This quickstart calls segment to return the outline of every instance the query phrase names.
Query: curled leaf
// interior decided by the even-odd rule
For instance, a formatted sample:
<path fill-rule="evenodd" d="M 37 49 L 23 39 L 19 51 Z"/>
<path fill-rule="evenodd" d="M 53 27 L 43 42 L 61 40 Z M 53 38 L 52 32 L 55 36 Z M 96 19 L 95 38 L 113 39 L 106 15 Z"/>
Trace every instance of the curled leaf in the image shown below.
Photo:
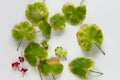
<path fill-rule="evenodd" d="M 42 41 L 41 44 L 45 49 L 48 49 L 49 45 L 48 45 L 47 41 Z"/>
<path fill-rule="evenodd" d="M 33 26 L 27 22 L 22 22 L 20 23 L 15 25 L 13 29 L 12 30 L 12 35 L 17 41 L 18 39 L 18 41 L 23 39 L 24 38 L 29 41 L 33 41 L 35 38 L 35 30 Z"/>
<path fill-rule="evenodd" d="M 77 38 L 80 45 L 84 50 L 89 51 L 91 50 L 93 43 L 97 45 L 99 47 L 102 43 L 103 39 L 103 35 L 101 29 L 95 24 L 84 24 L 84 26 L 83 24 L 79 30 L 76 35 L 77 35 Z"/>
<path fill-rule="evenodd" d="M 80 23 L 85 19 L 86 15 L 86 6 L 82 4 L 79 5 L 75 7 L 74 4 L 69 2 L 70 3 L 65 4 L 62 9 L 62 13 L 63 12 L 66 19 L 70 24 L 75 25 L 79 24 Z"/>
<path fill-rule="evenodd" d="M 32 42 L 30 43 L 29 44 L 24 51 L 24 54 L 25 58 L 31 66 L 36 66 L 38 64 L 39 60 L 43 60 L 46 59 L 46 58 L 48 54 L 48 53 L 45 48 L 42 47 L 37 43 Z"/>
<path fill-rule="evenodd" d="M 47 21 L 45 20 L 43 20 L 39 22 L 38 26 L 41 31 L 42 29 L 42 33 L 44 37 L 49 38 L 50 38 L 51 32 L 51 27 Z"/>
<path fill-rule="evenodd" d="M 50 18 L 50 23 L 55 30 L 62 30 L 65 26 L 65 18 L 59 13 L 56 14 Z"/>
<path fill-rule="evenodd" d="M 36 2 L 33 4 L 28 4 L 28 5 L 25 12 L 28 19 L 31 21 L 33 25 L 38 25 L 39 21 L 44 20 L 42 19 L 47 19 L 48 17 L 48 13 L 49 15 L 48 10 L 44 2 Z"/>
<path fill-rule="evenodd" d="M 67 53 L 67 50 L 64 49 L 60 46 L 56 48 L 55 51 L 55 55 L 62 58 L 66 57 Z"/>
<path fill-rule="evenodd" d="M 77 76 L 83 80 L 87 80 L 88 76 L 88 71 L 92 70 L 94 66 L 94 61 L 92 59 L 81 57 L 82 58 L 77 58 L 70 62 L 69 65 L 70 70 L 73 74 Z"/>

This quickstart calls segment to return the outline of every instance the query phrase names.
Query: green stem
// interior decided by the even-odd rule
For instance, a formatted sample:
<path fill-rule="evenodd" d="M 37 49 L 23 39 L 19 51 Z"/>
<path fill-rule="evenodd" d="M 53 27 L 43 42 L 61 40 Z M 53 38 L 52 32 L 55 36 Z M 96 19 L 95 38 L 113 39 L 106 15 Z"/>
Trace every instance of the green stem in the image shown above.
<path fill-rule="evenodd" d="M 55 78 L 53 74 L 52 73 L 53 80 L 55 80 Z"/>
<path fill-rule="evenodd" d="M 98 44 L 95 43 L 95 45 L 99 48 L 101 52 L 105 55 L 105 53 Z"/>
<path fill-rule="evenodd" d="M 24 38 L 22 38 L 19 43 L 17 48 L 17 52 L 18 51 L 21 44 Z"/>
<path fill-rule="evenodd" d="M 65 58 L 64 56 L 65 60 L 67 60 L 66 56 Z"/>
<path fill-rule="evenodd" d="M 35 33 L 38 33 L 42 31 L 40 31 L 35 31 Z"/>
<path fill-rule="evenodd" d="M 102 75 L 104 74 L 102 72 L 98 72 L 93 70 L 88 70 L 91 72 L 96 73 Z"/>
<path fill-rule="evenodd" d="M 85 1 L 83 0 L 80 2 L 80 5 Z"/>
<path fill-rule="evenodd" d="M 45 2 L 45 0 L 42 1 Z"/>
<path fill-rule="evenodd" d="M 42 80 L 42 75 L 40 71 L 39 70 L 40 79 Z"/>

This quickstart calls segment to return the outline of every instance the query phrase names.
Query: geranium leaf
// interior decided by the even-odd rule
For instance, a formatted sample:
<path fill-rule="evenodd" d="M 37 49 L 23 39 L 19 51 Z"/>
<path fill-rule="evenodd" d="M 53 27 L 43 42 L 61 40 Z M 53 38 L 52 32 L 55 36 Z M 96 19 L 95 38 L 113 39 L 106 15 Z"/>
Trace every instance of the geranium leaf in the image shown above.
<path fill-rule="evenodd" d="M 60 64 L 50 64 L 51 69 L 51 73 L 54 75 L 60 74 L 61 73 L 63 69 L 63 65 L 59 63 Z"/>
<path fill-rule="evenodd" d="M 48 13 L 49 15 L 48 10 L 44 2 L 36 2 L 33 4 L 28 4 L 27 8 L 25 13 L 26 13 L 27 18 L 31 21 L 33 25 L 38 25 L 39 21 L 44 20 L 42 19 L 47 19 L 48 17 Z"/>
<path fill-rule="evenodd" d="M 42 47 L 37 43 L 32 42 L 30 43 L 29 44 L 24 51 L 24 55 L 26 60 L 27 60 L 30 65 L 35 66 L 36 66 L 38 62 L 38 58 L 40 60 L 44 60 L 47 56 L 48 54 L 45 48 Z M 32 61 L 36 61 L 37 62 L 32 62 Z M 34 59 L 32 60 L 29 59 Z M 28 59 L 28 57 L 29 57 L 29 58 Z"/>
<path fill-rule="evenodd" d="M 51 27 L 47 21 L 46 20 L 42 20 L 41 22 L 40 20 L 38 27 L 39 25 L 40 30 L 42 30 L 42 33 L 44 37 L 49 38 L 50 38 L 51 32 Z"/>
<path fill-rule="evenodd" d="M 72 61 L 69 63 L 69 67 L 72 73 L 79 77 L 83 80 L 87 80 L 88 74 L 88 72 L 90 69 L 91 71 L 94 66 L 94 61 L 92 59 L 81 57 L 82 58 L 77 58 Z"/>
<path fill-rule="evenodd" d="M 67 52 L 67 50 L 62 48 L 61 46 L 60 46 L 56 48 L 55 51 L 55 55 L 62 58 L 66 58 Z"/>
<path fill-rule="evenodd" d="M 82 4 L 80 4 L 80 5 L 75 7 L 74 4 L 69 2 L 70 3 L 65 4 L 62 9 L 62 13 L 63 12 L 66 19 L 70 24 L 75 25 L 79 24 L 80 23 L 85 19 L 86 15 L 86 6 Z"/>
<path fill-rule="evenodd" d="M 45 61 L 44 61 L 40 62 L 40 64 L 38 66 L 38 68 L 39 72 L 46 76 L 48 76 L 50 73 L 50 68 L 49 64 Z"/>
<path fill-rule="evenodd" d="M 65 18 L 59 13 L 56 14 L 50 18 L 50 23 L 52 27 L 56 30 L 62 30 L 65 26 Z"/>
<path fill-rule="evenodd" d="M 103 35 L 101 29 L 99 29 L 99 27 L 95 24 L 84 24 L 84 26 L 83 24 L 79 30 L 76 35 L 77 35 L 77 38 L 80 45 L 84 50 L 89 51 L 91 50 L 93 43 L 99 48 L 102 49 L 99 47 L 102 43 L 103 39 Z M 103 54 L 106 54 L 103 52 L 102 50 Z"/>
<path fill-rule="evenodd" d="M 13 29 L 12 30 L 12 35 L 17 41 L 18 39 L 18 41 L 23 39 L 24 38 L 29 41 L 33 41 L 35 38 L 35 30 L 33 26 L 27 22 L 22 22 L 20 23 L 15 25 Z"/>

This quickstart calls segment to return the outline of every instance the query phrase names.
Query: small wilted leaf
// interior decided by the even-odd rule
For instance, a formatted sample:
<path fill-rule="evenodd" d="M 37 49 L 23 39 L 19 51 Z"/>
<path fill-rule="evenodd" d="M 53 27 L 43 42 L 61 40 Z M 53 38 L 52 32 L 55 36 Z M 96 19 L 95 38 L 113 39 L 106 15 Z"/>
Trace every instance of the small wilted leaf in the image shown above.
<path fill-rule="evenodd" d="M 50 18 L 50 23 L 55 30 L 62 30 L 65 26 L 65 18 L 59 13 L 56 14 Z"/>
<path fill-rule="evenodd" d="M 30 65 L 35 66 L 36 66 L 39 60 L 44 60 L 47 56 L 48 54 L 45 48 L 42 47 L 37 43 L 32 42 L 30 43 L 29 44 L 24 51 L 24 55 L 26 60 L 27 60 Z M 34 61 L 35 61 L 35 62 L 34 63 Z"/>
<path fill-rule="evenodd" d="M 67 50 L 64 49 L 60 46 L 56 48 L 55 51 L 55 55 L 62 58 L 66 57 L 67 53 Z"/>
<path fill-rule="evenodd" d="M 37 2 L 33 4 L 28 4 L 28 5 L 25 12 L 27 17 L 32 23 L 34 25 L 38 25 L 39 21 L 44 20 L 42 19 L 47 19 L 48 17 L 48 13 L 49 15 L 48 10 L 44 2 Z"/>
<path fill-rule="evenodd" d="M 50 38 L 51 32 L 51 27 L 46 20 L 41 20 L 43 21 L 40 21 L 38 25 L 40 29 L 41 31 L 42 29 L 42 33 L 44 37 L 49 38 Z"/>
<path fill-rule="evenodd" d="M 62 9 L 62 13 L 63 12 L 66 19 L 70 24 L 75 25 L 79 24 L 80 23 L 85 19 L 86 15 L 86 6 L 82 4 L 80 4 L 80 5 L 75 7 L 74 4 L 73 4 L 69 2 L 70 3 L 65 4 Z"/>
<path fill-rule="evenodd" d="M 81 57 L 82 58 L 77 58 L 72 61 L 69 63 L 69 67 L 72 73 L 79 77 L 83 80 L 87 80 L 88 76 L 88 72 L 90 69 L 91 71 L 94 66 L 94 61 L 92 59 Z"/>
<path fill-rule="evenodd" d="M 95 24 L 84 24 L 84 26 L 83 24 L 79 30 L 76 35 L 77 35 L 77 38 L 80 45 L 84 50 L 89 51 L 91 50 L 93 43 L 97 45 L 98 48 L 101 48 L 99 47 L 102 43 L 103 39 L 103 35 L 101 29 L 99 29 L 99 27 Z M 103 51 L 102 52 L 105 54 Z"/>
<path fill-rule="evenodd" d="M 41 44 L 45 49 L 48 49 L 49 45 L 48 45 L 47 41 L 42 41 Z"/>
<path fill-rule="evenodd" d="M 15 25 L 13 29 L 12 30 L 12 35 L 17 41 L 18 39 L 18 41 L 23 39 L 24 38 L 29 41 L 33 41 L 35 38 L 35 31 L 34 27 L 27 22 L 22 22 L 20 23 Z"/>

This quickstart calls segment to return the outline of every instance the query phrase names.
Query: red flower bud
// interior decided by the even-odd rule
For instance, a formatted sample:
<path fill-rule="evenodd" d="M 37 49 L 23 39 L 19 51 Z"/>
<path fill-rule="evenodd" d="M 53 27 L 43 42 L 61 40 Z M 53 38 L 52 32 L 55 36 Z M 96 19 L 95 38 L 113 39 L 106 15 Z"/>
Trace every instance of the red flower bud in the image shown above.
<path fill-rule="evenodd" d="M 20 55 L 19 60 L 20 62 L 24 62 L 24 57 L 21 57 Z"/>
<path fill-rule="evenodd" d="M 28 71 L 28 69 L 26 68 L 22 68 L 21 71 L 22 72 L 24 73 Z"/>
<path fill-rule="evenodd" d="M 13 64 L 12 62 L 12 67 L 17 67 L 21 64 L 18 62 L 14 62 Z"/>

